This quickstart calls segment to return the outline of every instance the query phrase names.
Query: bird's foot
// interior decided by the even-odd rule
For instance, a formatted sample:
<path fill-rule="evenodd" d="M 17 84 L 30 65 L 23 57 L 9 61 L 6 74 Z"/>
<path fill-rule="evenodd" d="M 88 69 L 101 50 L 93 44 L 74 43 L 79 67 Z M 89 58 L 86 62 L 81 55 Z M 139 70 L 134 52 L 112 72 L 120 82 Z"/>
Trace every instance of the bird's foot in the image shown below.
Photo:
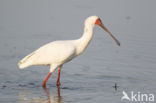
<path fill-rule="evenodd" d="M 57 82 L 56 85 L 59 86 L 62 84 L 59 82 Z"/>
<path fill-rule="evenodd" d="M 43 89 L 44 88 L 46 87 L 46 83 L 43 82 L 42 85 Z"/>

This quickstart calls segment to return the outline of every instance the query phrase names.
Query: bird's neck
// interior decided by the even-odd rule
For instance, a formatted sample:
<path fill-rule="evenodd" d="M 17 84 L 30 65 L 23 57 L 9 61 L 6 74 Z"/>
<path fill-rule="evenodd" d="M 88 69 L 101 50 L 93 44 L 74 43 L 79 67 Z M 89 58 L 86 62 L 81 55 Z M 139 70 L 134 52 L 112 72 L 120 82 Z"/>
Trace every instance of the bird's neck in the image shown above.
<path fill-rule="evenodd" d="M 89 25 L 86 26 L 85 24 L 84 32 L 81 38 L 77 40 L 76 46 L 77 44 L 76 48 L 77 46 L 76 50 L 77 48 L 77 55 L 81 54 L 86 48 L 90 42 L 92 38 L 93 32 L 93 30 L 94 26 L 89 26 L 91 25 L 87 26 Z"/>

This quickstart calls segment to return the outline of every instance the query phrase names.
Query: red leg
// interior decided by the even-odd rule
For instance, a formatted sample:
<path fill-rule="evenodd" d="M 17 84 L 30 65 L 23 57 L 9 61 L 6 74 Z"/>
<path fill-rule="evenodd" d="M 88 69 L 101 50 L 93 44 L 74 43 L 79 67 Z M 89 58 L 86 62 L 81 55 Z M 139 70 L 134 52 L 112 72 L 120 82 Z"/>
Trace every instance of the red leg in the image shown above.
<path fill-rule="evenodd" d="M 42 82 L 42 87 L 46 87 L 46 83 L 50 76 L 51 76 L 52 72 L 50 72 L 47 76 L 43 83 Z"/>
<path fill-rule="evenodd" d="M 60 72 L 61 66 L 60 68 L 59 66 L 58 71 L 57 84 L 55 85 L 60 86 L 61 85 L 60 80 Z"/>

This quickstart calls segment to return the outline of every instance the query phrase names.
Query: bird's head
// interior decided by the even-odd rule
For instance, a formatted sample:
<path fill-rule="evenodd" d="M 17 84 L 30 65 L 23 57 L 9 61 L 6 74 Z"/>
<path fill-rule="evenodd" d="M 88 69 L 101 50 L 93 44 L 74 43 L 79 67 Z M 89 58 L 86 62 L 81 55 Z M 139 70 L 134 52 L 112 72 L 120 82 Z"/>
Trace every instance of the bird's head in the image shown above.
<path fill-rule="evenodd" d="M 101 20 L 98 16 L 92 16 L 88 17 L 85 21 L 85 26 L 90 26 L 95 27 L 93 26 L 97 25 L 104 29 L 112 38 L 116 43 L 119 47 L 120 45 L 120 43 L 112 34 L 104 25 Z"/>

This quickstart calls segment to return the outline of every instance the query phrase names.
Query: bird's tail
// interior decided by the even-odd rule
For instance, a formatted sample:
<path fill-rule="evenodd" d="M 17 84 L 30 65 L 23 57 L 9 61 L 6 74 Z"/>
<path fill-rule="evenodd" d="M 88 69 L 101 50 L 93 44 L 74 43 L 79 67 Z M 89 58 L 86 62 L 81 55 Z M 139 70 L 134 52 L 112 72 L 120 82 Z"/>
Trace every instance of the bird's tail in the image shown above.
<path fill-rule="evenodd" d="M 18 65 L 20 69 L 23 69 L 31 65 L 31 59 L 30 59 L 33 55 L 35 53 L 32 53 L 28 55 L 22 59 L 22 60 L 18 62 Z"/>

